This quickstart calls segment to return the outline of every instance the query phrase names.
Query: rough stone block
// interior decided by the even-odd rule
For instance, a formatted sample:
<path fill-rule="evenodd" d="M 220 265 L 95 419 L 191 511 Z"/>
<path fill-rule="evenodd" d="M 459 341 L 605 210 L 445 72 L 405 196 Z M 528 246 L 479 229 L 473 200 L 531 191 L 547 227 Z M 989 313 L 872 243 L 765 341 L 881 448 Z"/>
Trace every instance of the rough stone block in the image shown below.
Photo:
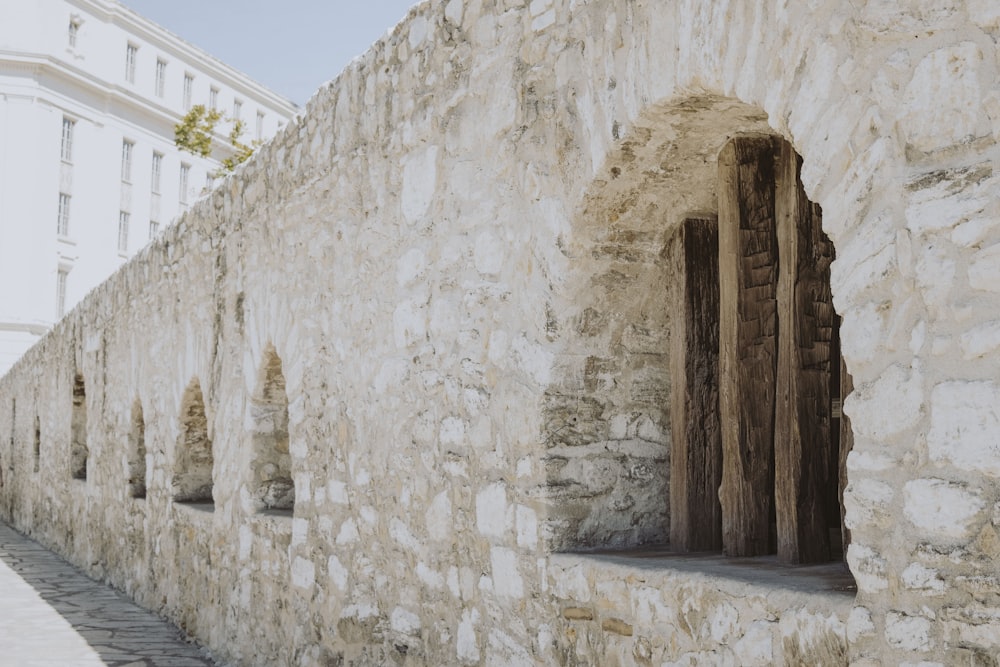
<path fill-rule="evenodd" d="M 934 387 L 931 393 L 931 422 L 927 437 L 928 448 L 931 459 L 936 462 L 949 463 L 960 469 L 979 472 L 1000 478 L 1000 386 L 993 382 L 944 382 Z"/>
<path fill-rule="evenodd" d="M 930 151 L 969 141 L 983 133 L 981 110 L 981 87 L 978 73 L 983 60 L 982 50 L 973 42 L 965 42 L 938 49 L 925 56 L 917 66 L 903 96 L 903 112 L 900 122 L 908 143 L 920 151 Z"/>
<path fill-rule="evenodd" d="M 896 612 L 891 612 L 886 615 L 885 637 L 891 647 L 911 651 L 926 651 L 933 647 L 933 640 L 931 636 L 931 623 L 929 619 Z"/>
<path fill-rule="evenodd" d="M 980 515 L 985 505 L 979 494 L 969 490 L 963 485 L 940 479 L 928 478 L 907 482 L 904 487 L 904 515 L 922 535 L 944 541 L 969 539 L 973 524 Z"/>

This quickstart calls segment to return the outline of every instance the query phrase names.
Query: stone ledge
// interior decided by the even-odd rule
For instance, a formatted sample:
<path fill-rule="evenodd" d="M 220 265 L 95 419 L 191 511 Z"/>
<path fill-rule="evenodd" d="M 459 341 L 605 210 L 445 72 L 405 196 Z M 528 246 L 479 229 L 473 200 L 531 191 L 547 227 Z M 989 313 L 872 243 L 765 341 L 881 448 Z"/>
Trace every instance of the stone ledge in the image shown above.
<path fill-rule="evenodd" d="M 183 502 L 173 501 L 171 504 L 175 509 L 183 512 L 188 516 L 212 516 L 215 511 L 215 506 L 213 503 L 195 502 Z"/>
<path fill-rule="evenodd" d="M 677 553 L 663 547 L 631 550 L 551 554 L 547 568 L 550 590 L 563 612 L 555 621 L 558 650 L 574 657 L 570 664 L 603 664 L 596 656 L 625 655 L 624 663 L 694 665 L 847 664 L 847 624 L 856 599 L 853 578 L 842 563 L 802 566 L 783 566 L 773 557 L 739 559 L 727 558 L 718 553 Z"/>
<path fill-rule="evenodd" d="M 721 592 L 738 597 L 754 595 L 771 595 L 779 591 L 789 596 L 788 606 L 814 607 L 819 605 L 846 617 L 853 605 L 857 587 L 845 563 L 835 562 L 812 565 L 787 565 L 778 562 L 775 556 L 748 558 L 730 558 L 716 552 L 702 553 L 677 553 L 663 546 L 638 548 L 625 551 L 594 551 L 551 554 L 552 565 L 567 569 L 578 565 L 606 570 L 606 575 L 617 569 L 621 577 L 638 576 L 648 579 L 651 575 L 689 580 L 693 583 L 710 583 Z"/>

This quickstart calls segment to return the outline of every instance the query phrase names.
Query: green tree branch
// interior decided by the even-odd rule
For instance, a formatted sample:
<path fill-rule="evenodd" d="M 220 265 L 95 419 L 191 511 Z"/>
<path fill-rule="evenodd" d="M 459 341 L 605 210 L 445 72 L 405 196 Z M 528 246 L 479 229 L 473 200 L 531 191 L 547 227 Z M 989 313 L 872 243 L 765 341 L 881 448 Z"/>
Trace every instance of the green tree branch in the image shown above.
<path fill-rule="evenodd" d="M 209 109 L 200 104 L 192 107 L 179 123 L 175 125 L 175 145 L 180 149 L 202 157 L 210 157 L 212 152 L 212 141 L 215 128 L 220 121 L 229 121 L 230 119 L 216 109 Z M 260 145 L 261 141 L 254 141 L 249 144 L 242 142 L 241 138 L 245 130 L 245 123 L 241 120 L 234 120 L 228 138 L 231 145 L 235 151 L 232 156 L 222 159 L 220 169 L 212 176 L 219 176 L 235 170 L 238 165 L 246 161 Z"/>

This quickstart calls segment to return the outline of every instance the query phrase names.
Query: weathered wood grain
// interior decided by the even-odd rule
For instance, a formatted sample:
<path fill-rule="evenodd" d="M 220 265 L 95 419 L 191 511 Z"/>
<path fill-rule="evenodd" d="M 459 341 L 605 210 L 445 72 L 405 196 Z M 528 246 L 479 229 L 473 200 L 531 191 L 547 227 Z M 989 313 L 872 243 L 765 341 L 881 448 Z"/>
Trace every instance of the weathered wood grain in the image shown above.
<path fill-rule="evenodd" d="M 670 537 L 673 548 L 682 551 L 717 550 L 722 548 L 721 508 L 718 493 L 722 475 L 722 450 L 720 430 L 718 386 L 719 321 L 718 233 L 715 217 L 685 219 L 680 228 L 680 292 L 677 305 L 684 315 L 677 317 L 672 334 L 671 362 L 677 382 L 672 389 L 672 433 L 670 486 L 671 526 Z"/>
<path fill-rule="evenodd" d="M 844 559 L 846 560 L 846 556 L 851 540 L 851 533 L 844 523 L 844 513 L 843 496 L 847 483 L 847 458 L 853 447 L 854 441 L 850 418 L 842 412 L 840 422 L 839 482 L 838 487 L 838 496 L 840 500 L 840 520 Z M 841 400 L 846 399 L 854 389 L 852 377 L 846 367 L 843 357 L 840 357 L 840 390 Z"/>
<path fill-rule="evenodd" d="M 781 140 L 776 182 L 775 210 L 780 264 L 777 288 L 777 305 L 779 316 L 775 419 L 775 504 L 777 524 L 777 552 L 780 560 L 793 563 L 823 562 L 830 559 L 829 516 L 829 489 L 835 485 L 831 467 L 831 403 L 830 388 L 831 340 L 834 321 L 829 275 L 833 246 L 822 230 L 820 208 L 808 201 L 799 177 L 801 161 L 789 143 Z"/>
<path fill-rule="evenodd" d="M 719 155 L 720 402 L 723 455 L 723 478 L 720 492 L 724 552 L 732 556 L 753 556 L 769 553 L 772 537 L 770 524 L 773 513 L 773 460 L 775 381 L 777 346 L 776 276 L 778 254 L 774 215 L 774 172 L 778 139 L 767 137 L 744 137 L 731 140 Z"/>

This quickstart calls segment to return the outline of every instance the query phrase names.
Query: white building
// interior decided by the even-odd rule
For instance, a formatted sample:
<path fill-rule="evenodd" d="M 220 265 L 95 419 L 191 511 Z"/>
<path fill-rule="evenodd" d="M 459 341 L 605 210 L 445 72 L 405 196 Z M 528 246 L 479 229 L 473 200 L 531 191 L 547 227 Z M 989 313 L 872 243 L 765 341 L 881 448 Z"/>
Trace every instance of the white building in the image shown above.
<path fill-rule="evenodd" d="M 244 142 L 269 139 L 295 111 L 294 104 L 113 0 L 0 0 L 0 375 L 65 312 L 144 245 L 210 186 L 219 159 L 227 156 L 229 124 L 221 123 L 211 160 L 175 148 L 174 127 L 193 104 L 204 104 L 245 122 Z"/>

